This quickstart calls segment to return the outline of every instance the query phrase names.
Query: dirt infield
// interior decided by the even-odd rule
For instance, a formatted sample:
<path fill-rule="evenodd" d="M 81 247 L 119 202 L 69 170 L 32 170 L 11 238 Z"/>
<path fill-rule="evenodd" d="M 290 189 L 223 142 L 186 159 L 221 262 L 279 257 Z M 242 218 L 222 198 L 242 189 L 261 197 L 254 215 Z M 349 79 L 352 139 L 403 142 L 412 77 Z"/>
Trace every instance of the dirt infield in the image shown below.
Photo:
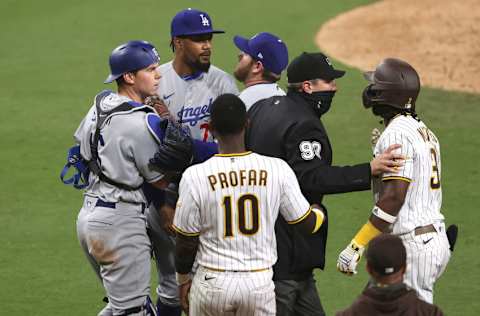
<path fill-rule="evenodd" d="M 480 93 L 480 4 L 478 0 L 463 0 L 459 1 L 443 0 L 385 0 L 358 8 L 340 15 L 324 24 L 316 35 L 316 43 L 323 52 L 346 64 L 365 70 L 374 69 L 380 60 L 386 57 L 398 57 L 407 61 L 415 67 L 419 73 L 423 84 L 444 89 Z"/>

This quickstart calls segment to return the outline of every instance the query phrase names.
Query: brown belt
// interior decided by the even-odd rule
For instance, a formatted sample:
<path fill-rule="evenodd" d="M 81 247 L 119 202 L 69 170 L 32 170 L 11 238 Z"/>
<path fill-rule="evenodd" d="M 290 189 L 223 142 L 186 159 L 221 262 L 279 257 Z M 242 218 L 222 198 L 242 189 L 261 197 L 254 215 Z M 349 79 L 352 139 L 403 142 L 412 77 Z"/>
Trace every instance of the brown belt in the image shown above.
<path fill-rule="evenodd" d="M 205 269 L 217 272 L 260 272 L 269 270 L 269 268 L 256 269 L 252 270 L 228 270 L 213 268 L 208 267 L 204 266 L 203 266 Z"/>
<path fill-rule="evenodd" d="M 415 228 L 414 232 L 415 236 L 421 235 L 432 232 L 437 232 L 437 231 L 432 223 L 429 225 Z"/>

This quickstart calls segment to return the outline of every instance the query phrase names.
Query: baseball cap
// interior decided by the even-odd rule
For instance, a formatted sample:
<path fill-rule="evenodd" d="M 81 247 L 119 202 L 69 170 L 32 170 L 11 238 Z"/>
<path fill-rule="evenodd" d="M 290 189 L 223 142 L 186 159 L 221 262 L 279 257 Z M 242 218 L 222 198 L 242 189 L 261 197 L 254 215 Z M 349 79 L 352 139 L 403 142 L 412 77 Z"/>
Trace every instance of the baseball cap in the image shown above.
<path fill-rule="evenodd" d="M 109 58 L 109 61 L 111 73 L 103 83 L 110 83 L 117 79 L 125 73 L 145 68 L 160 61 L 160 58 L 155 48 L 150 42 L 135 40 L 120 45 L 113 50 Z"/>
<path fill-rule="evenodd" d="M 278 75 L 288 66 L 288 50 L 286 44 L 278 37 L 270 33 L 263 32 L 255 35 L 249 39 L 236 35 L 233 40 L 235 45 L 242 51 L 246 53 L 256 60 L 261 62 L 266 69 Z"/>
<path fill-rule="evenodd" d="M 397 236 L 389 234 L 381 234 L 369 242 L 369 245 L 366 254 L 368 264 L 374 271 L 383 276 L 390 275 L 399 271 L 402 267 L 406 265 L 406 251 L 401 239 Z"/>
<path fill-rule="evenodd" d="M 188 9 L 178 12 L 174 17 L 171 22 L 171 37 L 186 35 L 196 35 L 214 33 L 226 33 L 222 30 L 214 30 L 211 19 L 207 13 L 199 10 L 188 8 Z"/>
<path fill-rule="evenodd" d="M 287 70 L 288 83 L 298 83 L 309 80 L 318 79 L 322 79 L 328 81 L 342 77 L 345 73 L 345 71 L 334 69 L 328 57 L 319 52 L 315 53 L 310 53 L 304 52 L 294 59 L 290 64 Z"/>

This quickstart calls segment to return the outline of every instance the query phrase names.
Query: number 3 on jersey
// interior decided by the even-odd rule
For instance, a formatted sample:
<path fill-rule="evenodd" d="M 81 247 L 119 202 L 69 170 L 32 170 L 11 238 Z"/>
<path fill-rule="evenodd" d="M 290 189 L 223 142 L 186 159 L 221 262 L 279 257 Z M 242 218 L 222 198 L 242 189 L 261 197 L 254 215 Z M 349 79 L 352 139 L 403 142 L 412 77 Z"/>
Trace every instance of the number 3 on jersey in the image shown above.
<path fill-rule="evenodd" d="M 238 231 L 244 235 L 253 235 L 257 233 L 259 228 L 260 217 L 258 203 L 258 198 L 252 194 L 243 194 L 236 202 L 236 207 L 238 223 Z M 232 207 L 232 196 L 225 196 L 223 200 L 224 216 L 224 225 L 225 229 L 224 233 L 224 237 L 234 237 L 233 226 L 233 221 L 235 221 L 234 211 Z M 250 220 L 248 220 L 247 215 L 249 215 Z M 246 210 L 248 207 L 249 213 Z"/>
<path fill-rule="evenodd" d="M 432 175 L 430 181 L 430 185 L 432 189 L 436 189 L 440 188 L 440 171 L 439 171 L 437 154 L 436 150 L 432 147 L 430 150 L 431 157 L 432 163 Z"/>

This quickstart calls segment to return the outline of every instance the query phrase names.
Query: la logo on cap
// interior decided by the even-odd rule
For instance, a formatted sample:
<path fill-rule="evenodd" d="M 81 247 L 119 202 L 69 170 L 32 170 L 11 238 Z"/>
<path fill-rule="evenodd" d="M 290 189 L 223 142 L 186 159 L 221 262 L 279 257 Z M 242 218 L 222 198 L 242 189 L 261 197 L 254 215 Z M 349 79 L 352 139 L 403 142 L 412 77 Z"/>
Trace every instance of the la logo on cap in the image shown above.
<path fill-rule="evenodd" d="M 210 23 L 207 17 L 206 17 L 202 14 L 200 14 L 201 19 L 202 21 L 202 25 L 205 26 L 210 26 Z"/>

